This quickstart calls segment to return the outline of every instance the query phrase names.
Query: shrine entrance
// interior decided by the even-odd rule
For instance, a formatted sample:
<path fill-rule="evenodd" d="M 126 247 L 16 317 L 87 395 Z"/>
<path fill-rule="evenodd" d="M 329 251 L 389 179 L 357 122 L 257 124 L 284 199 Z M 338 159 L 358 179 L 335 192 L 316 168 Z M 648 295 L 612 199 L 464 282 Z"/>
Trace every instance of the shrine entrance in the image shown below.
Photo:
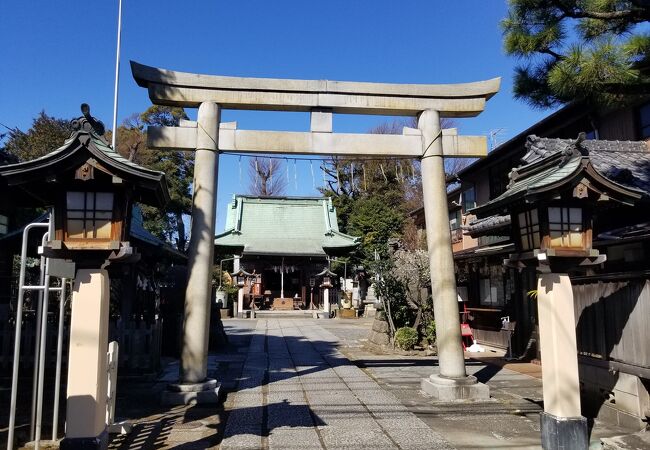
<path fill-rule="evenodd" d="M 210 303 L 210 282 L 212 273 L 216 212 L 216 194 L 219 152 L 226 151 L 359 157 L 420 158 L 427 239 L 438 341 L 439 373 L 422 380 L 422 389 L 442 401 L 490 397 L 488 388 L 466 373 L 462 345 L 448 213 L 443 157 L 481 157 L 487 155 L 487 139 L 482 136 L 458 136 L 456 129 L 441 129 L 440 118 L 475 117 L 483 111 L 486 101 L 499 90 L 500 79 L 458 84 L 400 84 L 227 77 L 177 72 L 131 62 L 132 73 L 138 85 L 147 88 L 153 104 L 198 108 L 197 121 L 182 121 L 179 127 L 148 127 L 148 143 L 151 148 L 195 151 L 194 189 L 180 380 L 175 388 L 183 395 L 169 395 L 170 401 L 188 401 L 188 392 L 194 392 L 198 402 L 217 397 L 204 391 L 216 389 L 214 380 L 207 380 L 207 351 Z M 239 130 L 235 123 L 220 123 L 220 112 L 225 109 L 310 112 L 312 129 L 308 132 L 287 132 Z M 416 116 L 419 128 L 404 128 L 403 135 L 356 134 L 332 133 L 332 114 L 351 114 Z"/>

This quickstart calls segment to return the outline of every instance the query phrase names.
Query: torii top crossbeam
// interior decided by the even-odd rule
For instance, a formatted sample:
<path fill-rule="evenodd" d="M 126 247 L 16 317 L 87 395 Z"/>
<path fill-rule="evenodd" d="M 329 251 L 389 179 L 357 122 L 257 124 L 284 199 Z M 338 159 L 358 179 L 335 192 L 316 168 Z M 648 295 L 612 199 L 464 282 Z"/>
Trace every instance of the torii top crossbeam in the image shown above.
<path fill-rule="evenodd" d="M 483 111 L 486 101 L 499 90 L 500 78 L 468 83 L 448 84 L 402 84 L 336 81 L 230 77 L 179 72 L 147 66 L 131 61 L 132 74 L 139 86 L 147 88 L 152 102 L 156 104 L 185 107 L 198 107 L 201 102 L 210 101 L 218 103 L 222 108 L 240 109 L 295 111 L 310 111 L 321 108 L 337 113 L 414 116 L 427 109 L 437 110 L 444 117 L 473 117 Z"/>

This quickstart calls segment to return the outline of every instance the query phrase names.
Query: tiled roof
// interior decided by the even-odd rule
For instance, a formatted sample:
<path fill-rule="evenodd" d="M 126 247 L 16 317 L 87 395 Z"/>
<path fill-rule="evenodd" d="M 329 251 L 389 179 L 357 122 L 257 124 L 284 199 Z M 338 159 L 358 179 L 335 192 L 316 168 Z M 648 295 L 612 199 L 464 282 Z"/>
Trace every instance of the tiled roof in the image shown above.
<path fill-rule="evenodd" d="M 568 139 L 560 139 L 542 138 L 535 136 L 529 136 L 526 145 L 528 152 L 522 160 L 526 163 L 532 163 L 575 145 L 582 149 L 590 159 L 596 170 L 609 179 L 627 187 L 643 190 L 645 196 L 650 196 L 650 141 L 617 141 L 595 140 L 583 140 L 578 142 Z"/>
<path fill-rule="evenodd" d="M 359 244 L 359 239 L 342 233 L 338 229 L 335 209 L 328 198 L 280 197 L 267 197 L 235 196 L 229 207 L 226 222 L 226 230 L 215 238 L 215 246 L 242 249 L 243 254 L 321 256 L 332 253 L 349 251 Z"/>
<path fill-rule="evenodd" d="M 650 149 L 646 142 L 585 140 L 582 134 L 577 140 L 540 138 L 535 136 L 529 136 L 526 143 L 527 153 L 522 159 L 523 164 L 510 172 L 510 183 L 506 191 L 496 198 L 472 210 L 478 217 L 485 217 L 502 211 L 507 204 L 523 199 L 534 200 L 534 196 L 551 191 L 572 182 L 584 174 L 594 182 L 607 185 L 607 192 L 611 195 L 618 191 L 626 203 L 642 197 L 650 198 Z"/>
<path fill-rule="evenodd" d="M 136 184 L 138 188 L 135 192 L 137 196 L 136 200 L 157 206 L 163 206 L 170 200 L 164 173 L 159 171 L 152 170 L 134 163 L 125 158 L 110 147 L 103 137 L 87 127 L 83 128 L 83 118 L 78 120 L 82 126 L 69 137 L 61 147 L 38 158 L 14 164 L 0 165 L 0 178 L 4 178 L 9 186 L 27 183 L 34 188 L 35 184 L 44 183 L 49 178 L 55 178 L 60 172 L 75 168 L 90 157 L 96 160 L 105 167 L 109 168 L 122 178 Z M 50 190 L 51 186 L 39 186 L 44 191 Z"/>
<path fill-rule="evenodd" d="M 468 225 L 463 227 L 463 228 L 470 236 L 475 237 L 479 236 L 486 232 L 502 228 L 507 227 L 511 224 L 511 218 L 509 214 L 503 215 L 495 215 L 471 221 Z"/>
<path fill-rule="evenodd" d="M 131 237 L 142 242 L 158 248 L 163 251 L 185 260 L 188 257 L 183 253 L 174 248 L 168 243 L 160 239 L 144 228 L 143 218 L 142 213 L 139 207 L 133 205 L 132 210 L 130 232 Z"/>

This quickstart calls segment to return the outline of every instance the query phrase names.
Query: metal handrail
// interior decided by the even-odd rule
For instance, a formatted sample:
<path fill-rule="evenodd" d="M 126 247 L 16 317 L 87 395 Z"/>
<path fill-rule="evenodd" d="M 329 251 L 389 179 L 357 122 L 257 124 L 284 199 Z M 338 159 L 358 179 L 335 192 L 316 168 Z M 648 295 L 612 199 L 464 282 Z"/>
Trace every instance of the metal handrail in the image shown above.
<path fill-rule="evenodd" d="M 15 412 L 17 397 L 17 388 L 20 354 L 20 349 L 24 293 L 25 291 L 24 285 L 25 277 L 25 262 L 27 251 L 29 231 L 35 228 L 49 228 L 49 223 L 31 223 L 24 227 L 21 251 L 21 262 L 19 276 L 19 284 L 18 297 L 16 311 L 16 325 L 14 349 L 14 355 L 11 390 L 10 411 L 7 445 L 8 450 L 13 449 L 13 445 L 15 428 Z"/>

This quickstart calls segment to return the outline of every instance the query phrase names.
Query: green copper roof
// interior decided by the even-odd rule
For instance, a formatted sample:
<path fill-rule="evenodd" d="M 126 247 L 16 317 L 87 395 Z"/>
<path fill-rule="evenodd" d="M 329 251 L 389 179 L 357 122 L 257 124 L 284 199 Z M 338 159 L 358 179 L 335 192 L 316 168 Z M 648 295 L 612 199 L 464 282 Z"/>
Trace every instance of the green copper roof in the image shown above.
<path fill-rule="evenodd" d="M 226 222 L 226 230 L 215 237 L 215 246 L 230 249 L 235 253 L 255 255 L 323 256 L 327 254 L 336 254 L 347 253 L 359 244 L 359 239 L 339 232 L 337 223 L 336 212 L 329 198 L 267 197 L 235 196 L 229 205 Z"/>

